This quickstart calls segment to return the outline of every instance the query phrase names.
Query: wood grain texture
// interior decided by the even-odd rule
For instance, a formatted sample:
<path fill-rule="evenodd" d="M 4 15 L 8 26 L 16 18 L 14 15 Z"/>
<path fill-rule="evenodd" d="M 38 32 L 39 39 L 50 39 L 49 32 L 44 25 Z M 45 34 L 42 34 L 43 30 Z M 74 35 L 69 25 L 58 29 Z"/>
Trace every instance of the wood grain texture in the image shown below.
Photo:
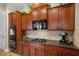
<path fill-rule="evenodd" d="M 58 20 L 58 15 L 59 17 L 58 12 L 58 8 L 53 8 L 55 9 L 49 9 L 48 12 L 48 29 L 57 30 L 58 30 L 59 23 Z"/>

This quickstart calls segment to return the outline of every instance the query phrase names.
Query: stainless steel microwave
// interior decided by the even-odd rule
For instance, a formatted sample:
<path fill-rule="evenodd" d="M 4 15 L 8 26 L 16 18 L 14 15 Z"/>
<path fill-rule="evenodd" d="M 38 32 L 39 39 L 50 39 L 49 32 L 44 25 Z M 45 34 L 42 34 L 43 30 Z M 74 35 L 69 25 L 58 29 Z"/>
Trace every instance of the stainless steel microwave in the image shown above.
<path fill-rule="evenodd" d="M 35 20 L 32 22 L 32 26 L 33 30 L 38 30 L 47 29 L 47 20 Z"/>

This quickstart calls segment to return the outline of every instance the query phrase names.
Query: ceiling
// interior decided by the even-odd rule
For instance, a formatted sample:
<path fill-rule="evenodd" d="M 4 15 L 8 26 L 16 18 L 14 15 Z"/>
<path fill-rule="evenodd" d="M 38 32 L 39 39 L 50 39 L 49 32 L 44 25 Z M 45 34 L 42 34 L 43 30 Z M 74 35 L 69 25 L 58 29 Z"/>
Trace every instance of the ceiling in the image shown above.
<path fill-rule="evenodd" d="M 6 6 L 7 4 L 7 9 L 11 12 L 12 11 L 19 10 L 19 11 L 23 10 L 23 9 L 28 7 L 30 4 L 31 3 L 7 3 Z"/>

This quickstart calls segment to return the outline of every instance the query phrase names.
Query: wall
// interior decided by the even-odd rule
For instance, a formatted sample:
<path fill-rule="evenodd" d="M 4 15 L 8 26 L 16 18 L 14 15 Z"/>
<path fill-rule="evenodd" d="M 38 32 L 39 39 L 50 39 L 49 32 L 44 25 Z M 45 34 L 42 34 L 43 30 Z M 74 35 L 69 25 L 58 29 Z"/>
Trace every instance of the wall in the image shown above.
<path fill-rule="evenodd" d="M 2 51 L 5 47 L 5 25 L 6 15 L 5 17 L 6 13 L 6 5 L 4 4 L 0 4 L 0 48 Z"/>
<path fill-rule="evenodd" d="M 75 5 L 75 32 L 74 39 L 74 43 L 79 49 L 79 3 L 78 3 L 76 4 Z"/>

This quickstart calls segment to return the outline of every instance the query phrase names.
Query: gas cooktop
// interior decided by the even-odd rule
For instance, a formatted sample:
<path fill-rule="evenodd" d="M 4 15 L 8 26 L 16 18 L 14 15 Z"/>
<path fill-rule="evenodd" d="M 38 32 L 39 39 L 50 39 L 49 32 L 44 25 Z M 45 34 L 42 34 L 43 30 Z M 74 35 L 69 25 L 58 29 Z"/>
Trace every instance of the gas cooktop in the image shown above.
<path fill-rule="evenodd" d="M 34 42 L 38 43 L 36 42 L 41 43 L 46 43 L 46 39 L 34 38 L 30 41 Z"/>

